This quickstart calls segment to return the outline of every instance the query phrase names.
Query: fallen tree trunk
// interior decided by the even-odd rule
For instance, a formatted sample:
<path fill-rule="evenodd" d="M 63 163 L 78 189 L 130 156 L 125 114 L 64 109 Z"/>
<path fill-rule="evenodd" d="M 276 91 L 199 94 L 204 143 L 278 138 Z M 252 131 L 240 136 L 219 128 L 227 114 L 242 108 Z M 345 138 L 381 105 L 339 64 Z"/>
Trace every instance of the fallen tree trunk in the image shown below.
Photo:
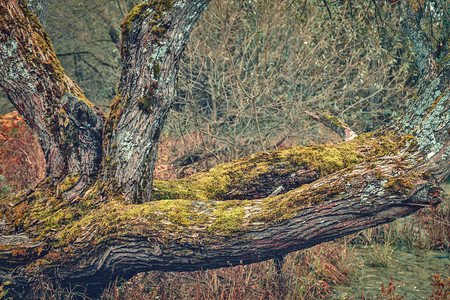
<path fill-rule="evenodd" d="M 180 180 L 154 182 L 153 201 L 137 204 L 150 195 L 152 165 L 160 132 L 173 84 L 147 86 L 139 78 L 140 71 L 171 79 L 175 77 L 177 62 L 158 57 L 162 67 L 168 63 L 172 68 L 156 72 L 154 58 L 140 70 L 132 56 L 124 68 L 121 86 L 130 95 L 125 102 L 118 94 L 106 122 L 103 139 L 97 136 L 102 115 L 93 113 L 86 100 L 79 100 L 78 88 L 65 76 L 51 76 L 60 67 L 41 74 L 49 88 L 40 93 L 32 89 L 20 99 L 13 101 L 45 139 L 42 144 L 54 153 L 63 166 L 80 166 L 90 154 L 96 158 L 104 152 L 102 166 L 89 164 L 89 168 L 65 168 L 65 177 L 50 167 L 49 178 L 32 191 L 0 200 L 0 280 L 9 287 L 12 294 L 24 293 L 42 278 L 68 286 L 81 286 L 93 295 L 118 277 L 129 278 L 139 272 L 154 270 L 181 271 L 218 268 L 267 260 L 403 217 L 425 206 L 438 204 L 440 195 L 438 184 L 450 174 L 450 131 L 449 98 L 450 64 L 448 59 L 422 64 L 427 82 L 402 118 L 380 131 L 361 135 L 346 142 L 334 145 L 316 145 L 259 153 Z M 137 57 L 149 58 L 130 41 L 144 32 L 143 38 L 162 34 L 162 39 L 170 39 L 170 26 L 161 32 L 159 25 L 143 32 L 133 24 L 145 24 L 157 12 L 163 14 L 157 20 L 179 16 L 180 8 L 193 9 L 193 4 L 183 7 L 185 1 L 154 1 L 148 6 L 138 6 L 127 19 L 131 24 L 125 23 L 124 53 L 136 52 Z M 103 141 L 103 148 L 88 153 L 90 143 L 61 143 L 66 133 L 62 128 L 71 123 L 78 137 L 95 137 L 94 146 Z M 140 160 L 126 161 L 138 144 L 128 145 L 123 136 L 129 126 L 136 126 L 136 137 L 150 137 L 137 154 Z M 2 2 L 0 13 L 10 16 L 16 10 L 26 17 L 26 7 L 13 0 Z M 60 112 L 50 111 L 58 123 L 48 123 L 44 113 L 33 116 L 30 110 L 42 102 Z M 139 125 L 149 113 L 154 121 L 147 132 Z M 133 172 L 131 182 L 119 170 L 133 171 L 147 176 L 144 182 Z M 15 91 L 13 82 L 7 78 L 1 84 L 8 91 Z M 66 155 L 63 150 L 73 147 L 86 155 Z M 199 0 L 194 21 L 208 2 Z M 26 54 L 9 60 L 26 63 Z M 83 113 L 84 119 L 72 117 L 74 111 Z M 9 21 L 2 23 L 2 33 L 11 25 Z M 79 185 L 82 177 L 88 177 L 80 190 Z M 35 21 L 28 29 L 40 28 Z M 160 42 L 151 45 L 162 51 Z M 25 76 L 19 83 L 26 87 Z M 431 67 L 433 79 L 427 76 Z M 156 98 L 140 98 L 143 94 Z M 12 66 L 1 64 L 8 71 Z M 8 54 L 7 47 L 3 45 L 4 54 Z M 187 37 L 180 42 L 183 48 Z M 101 167 L 104 174 L 97 174 Z"/>
<path fill-rule="evenodd" d="M 254 200 L 220 200 L 220 194 L 213 194 L 222 186 L 223 191 L 234 190 L 232 173 L 237 181 L 244 174 L 255 172 L 256 179 L 278 171 L 276 165 L 269 164 L 268 170 L 263 167 L 270 156 L 280 162 L 280 168 L 291 159 L 301 160 L 307 151 L 327 146 L 315 146 L 295 149 L 301 153 L 296 156 L 291 149 L 258 154 L 183 180 L 156 183 L 160 200 L 142 204 L 127 204 L 122 196 L 103 190 L 100 181 L 77 202 L 62 201 L 55 197 L 55 190 L 37 190 L 24 201 L 19 198 L 4 201 L 2 214 L 8 223 L 3 226 L 8 233 L 1 236 L 1 249 L 3 279 L 12 281 L 16 277 L 37 278 L 42 274 L 66 284 L 87 286 L 93 293 L 104 287 L 117 277 L 128 278 L 139 272 L 153 270 L 185 271 L 224 267 L 261 261 L 306 248 L 367 228 L 379 225 L 409 214 L 425 206 L 439 203 L 438 181 L 448 175 L 449 161 L 445 154 L 449 151 L 449 142 L 443 145 L 442 149 L 429 158 L 420 149 L 419 139 L 412 136 L 396 137 L 390 133 L 385 133 L 391 137 L 366 135 L 356 138 L 355 145 L 377 144 L 376 153 L 366 157 L 361 153 L 360 163 L 339 164 L 339 159 L 335 161 L 337 168 L 344 168 L 280 195 Z M 252 181 L 240 187 L 243 192 L 252 187 Z M 171 200 L 177 194 L 181 199 Z M 217 179 L 220 173 L 225 179 Z M 214 196 L 219 200 L 207 200 Z"/>

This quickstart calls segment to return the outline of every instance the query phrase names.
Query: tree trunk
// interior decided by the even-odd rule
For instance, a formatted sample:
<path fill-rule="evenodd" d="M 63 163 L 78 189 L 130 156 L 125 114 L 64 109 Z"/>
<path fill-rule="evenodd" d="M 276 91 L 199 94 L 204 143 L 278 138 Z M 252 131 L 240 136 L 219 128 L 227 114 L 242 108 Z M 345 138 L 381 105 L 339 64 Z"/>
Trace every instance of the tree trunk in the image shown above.
<path fill-rule="evenodd" d="M 19 294 L 43 277 L 66 286 L 82 286 L 95 294 L 117 277 L 128 278 L 141 271 L 160 270 L 183 271 L 216 268 L 262 261 L 388 222 L 411 213 L 422 207 L 439 203 L 440 191 L 437 185 L 450 174 L 450 130 L 449 99 L 450 63 L 448 57 L 429 65 L 423 64 L 422 76 L 427 82 L 402 118 L 381 131 L 362 135 L 340 144 L 307 146 L 259 153 L 180 180 L 155 182 L 155 191 L 151 203 L 152 175 L 159 136 L 168 110 L 172 102 L 179 59 L 193 25 L 207 4 L 208 0 L 153 1 L 138 5 L 123 22 L 122 58 L 123 70 L 120 85 L 102 134 L 102 115 L 84 97 L 81 91 L 64 73 L 43 30 L 20 0 L 0 2 L 0 85 L 38 135 L 49 165 L 48 176 L 56 185 L 45 183 L 27 195 L 0 199 L 0 280 L 8 283 L 11 292 Z M 420 28 L 404 21 L 405 30 L 413 41 Z M 103 143 L 104 154 L 101 178 L 93 183 L 100 169 Z"/>
<path fill-rule="evenodd" d="M 106 122 L 105 133 L 106 163 L 104 165 L 104 181 L 110 181 L 113 177 L 113 188 L 121 188 L 126 199 L 131 202 L 138 203 L 150 201 L 152 191 L 153 173 L 157 155 L 160 135 L 163 128 L 167 113 L 174 100 L 175 86 L 180 59 L 194 25 L 197 20 L 210 0 L 184 1 L 170 1 L 144 2 L 135 7 L 122 23 L 122 40 L 121 51 L 123 68 L 117 95 L 112 106 Z"/>
<path fill-rule="evenodd" d="M 36 132 L 47 161 L 47 175 L 54 183 L 59 181 L 69 174 L 79 174 L 79 185 L 73 190 L 82 190 L 98 172 L 101 159 L 101 143 L 103 119 L 99 109 L 95 107 L 86 99 L 81 90 L 72 80 L 67 77 L 54 52 L 53 47 L 47 35 L 40 25 L 36 17 L 30 13 L 24 1 L 1 1 L 0 6 L 0 45 L 0 86 L 5 92 L 10 100 L 32 129 Z"/>

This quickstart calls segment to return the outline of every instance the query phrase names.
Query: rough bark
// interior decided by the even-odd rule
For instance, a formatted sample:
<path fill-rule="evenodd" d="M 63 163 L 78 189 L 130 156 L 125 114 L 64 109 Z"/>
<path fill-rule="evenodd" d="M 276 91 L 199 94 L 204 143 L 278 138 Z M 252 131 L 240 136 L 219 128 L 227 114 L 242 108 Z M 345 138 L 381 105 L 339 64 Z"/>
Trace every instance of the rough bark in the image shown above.
<path fill-rule="evenodd" d="M 100 111 L 85 98 L 80 88 L 65 74 L 63 69 L 56 57 L 50 40 L 37 19 L 28 9 L 24 1 L 13 0 L 0 2 L 0 86 L 5 92 L 10 100 L 29 125 L 36 133 L 45 155 L 48 164 L 47 175 L 53 181 L 59 181 L 69 174 L 80 174 L 80 182 L 89 182 L 89 179 L 97 174 L 101 160 L 101 141 L 103 121 Z"/>
<path fill-rule="evenodd" d="M 152 191 L 153 173 L 157 154 L 160 135 L 163 128 L 167 113 L 173 102 L 177 74 L 180 58 L 187 42 L 192 28 L 210 0 L 186 1 L 167 1 L 151 1 L 137 5 L 122 23 L 122 42 L 121 51 L 123 68 L 117 95 L 106 123 L 105 132 L 106 161 L 104 171 L 106 181 L 115 178 L 114 184 L 123 189 L 125 197 L 131 202 L 142 202 L 150 200 Z"/>
<path fill-rule="evenodd" d="M 79 285 L 94 294 L 117 277 L 128 278 L 139 272 L 154 270 L 183 271 L 216 268 L 262 261 L 324 242 L 407 215 L 422 207 L 439 203 L 440 191 L 437 185 L 450 173 L 450 61 L 444 59 L 424 69 L 423 78 L 429 82 L 416 97 L 403 117 L 386 128 L 375 133 L 365 134 L 338 145 L 318 145 L 259 153 L 180 180 L 155 183 L 154 201 L 138 204 L 129 203 L 149 200 L 153 166 L 160 131 L 172 98 L 178 61 L 192 26 L 209 1 L 153 1 L 137 6 L 124 21 L 122 49 L 124 68 L 118 93 L 105 126 L 103 143 L 107 154 L 104 158 L 103 178 L 90 186 L 81 197 L 67 201 L 61 197 L 77 188 L 78 173 L 90 175 L 96 173 L 98 163 L 93 167 L 86 159 L 91 156 L 98 159 L 101 116 L 87 104 L 77 86 L 64 75 L 42 30 L 20 1 L 12 0 L 0 3 L 1 21 L 0 25 L 1 85 L 32 127 L 37 131 L 49 162 L 49 177 L 61 178 L 68 174 L 58 185 L 38 188 L 26 197 L 11 197 L 0 200 L 0 282 L 8 282 L 11 292 L 21 294 L 42 277 L 72 287 Z M 70 128 L 75 128 L 76 136 L 86 142 L 85 146 L 74 142 L 64 143 Z"/>
<path fill-rule="evenodd" d="M 401 25 L 405 33 L 413 44 L 416 61 L 420 74 L 422 80 L 421 81 L 422 86 L 426 86 L 430 81 L 436 77 L 436 73 L 437 69 L 436 64 L 436 58 L 431 43 L 429 39 L 421 27 L 420 22 L 420 18 L 413 8 L 409 7 L 406 15 L 401 22 Z"/>
<path fill-rule="evenodd" d="M 42 25 L 45 26 L 45 25 L 47 18 L 48 10 L 49 0 L 28 0 L 27 2 L 29 6 L 29 8 L 37 17 Z"/>

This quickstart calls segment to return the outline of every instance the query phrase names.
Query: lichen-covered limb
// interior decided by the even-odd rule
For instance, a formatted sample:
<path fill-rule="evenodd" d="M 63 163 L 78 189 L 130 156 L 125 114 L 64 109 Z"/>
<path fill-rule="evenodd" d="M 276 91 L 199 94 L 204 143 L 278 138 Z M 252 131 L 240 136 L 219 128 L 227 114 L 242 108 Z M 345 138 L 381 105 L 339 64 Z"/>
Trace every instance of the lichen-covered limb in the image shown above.
<path fill-rule="evenodd" d="M 450 52 L 450 4 L 446 1 L 442 1 L 443 9 L 442 31 L 442 39 L 443 43 L 441 49 L 441 57 L 445 57 L 444 56 L 449 54 Z"/>
<path fill-rule="evenodd" d="M 439 62 L 440 66 L 434 79 L 428 83 L 424 92 L 412 102 L 402 117 L 391 125 L 391 128 L 404 135 L 412 134 L 416 139 L 418 151 L 424 154 L 424 159 L 430 164 L 436 165 L 431 172 L 430 176 L 439 183 L 448 176 L 450 171 L 450 66 L 450 60 L 444 60 Z"/>
<path fill-rule="evenodd" d="M 305 113 L 314 119 L 321 122 L 326 126 L 337 133 L 338 134 L 345 140 L 343 141 L 348 141 L 353 139 L 358 136 L 357 135 L 348 125 L 338 118 L 322 110 L 319 114 L 315 114 L 308 111 L 305 111 Z"/>
<path fill-rule="evenodd" d="M 137 5 L 127 16 L 122 23 L 122 40 L 121 51 L 123 68 L 117 95 L 107 119 L 105 129 L 105 151 L 104 178 L 115 177 L 117 186 L 123 188 L 125 196 L 130 202 L 138 202 L 149 201 L 151 196 L 153 179 L 153 171 L 156 159 L 160 134 L 163 128 L 167 113 L 173 103 L 176 79 L 180 58 L 193 28 L 197 20 L 203 12 L 210 0 L 150 0 Z"/>
<path fill-rule="evenodd" d="M 195 176 L 192 180 L 178 181 L 160 185 L 159 195 L 189 199 L 168 199 L 139 204 L 131 204 L 99 180 L 82 198 L 72 201 L 61 201 L 53 190 L 40 190 L 30 195 L 26 201 L 12 198 L 0 201 L 0 216 L 4 223 L 0 248 L 0 280 L 10 280 L 12 286 L 23 287 L 43 275 L 54 281 L 61 280 L 64 285 L 87 287 L 94 294 L 118 276 L 128 278 L 141 271 L 156 270 L 192 270 L 216 268 L 261 261 L 330 240 L 407 215 L 422 207 L 439 203 L 440 191 L 436 185 L 450 173 L 450 118 L 447 67 L 445 67 L 425 92 L 414 101 L 404 117 L 391 125 L 389 130 L 375 134 L 362 135 L 351 141 L 336 145 L 303 147 L 256 154 Z M 238 183 L 240 178 L 263 178 L 272 165 L 284 168 L 288 170 L 299 168 L 315 170 L 319 178 L 282 194 L 261 199 L 233 200 L 210 200 L 207 195 L 218 195 L 214 193 L 221 186 L 214 183 L 206 189 L 200 186 L 224 173 L 228 187 Z M 61 185 L 63 194 L 74 183 L 68 179 Z M 11 242 L 22 233 L 23 242 Z M 198 189 L 184 190 L 197 185 Z M 256 184 L 256 190 L 265 188 Z"/>
<path fill-rule="evenodd" d="M 440 71 L 435 79 L 428 84 L 428 89 L 413 101 L 401 119 L 395 122 L 383 132 L 364 134 L 350 141 L 334 145 L 315 145 L 258 153 L 231 163 L 223 164 L 207 172 L 199 173 L 189 178 L 171 181 L 156 181 L 154 199 L 182 198 L 187 199 L 249 199 L 264 198 L 274 194 L 279 194 L 312 182 L 326 175 L 362 162 L 367 161 L 396 152 L 409 142 L 414 141 L 421 153 L 426 153 L 425 157 L 442 166 L 435 169 L 433 176 L 437 181 L 441 181 L 448 175 L 450 150 L 448 149 L 450 120 L 449 114 L 450 62 L 443 63 Z M 439 160 L 434 156 L 442 152 L 444 153 Z"/>
<path fill-rule="evenodd" d="M 37 19 L 28 9 L 25 1 L 17 0 L 0 1 L 0 86 L 5 92 L 9 99 L 31 127 L 37 134 L 48 163 L 48 169 L 47 174 L 50 178 L 59 179 L 70 173 L 80 173 L 83 179 L 97 172 L 100 163 L 102 126 L 103 122 L 100 111 L 87 100 L 80 89 L 72 80 L 67 77 L 54 52 L 51 42 Z"/>
<path fill-rule="evenodd" d="M 183 198 L 153 201 L 143 204 L 129 204 L 121 195 L 108 190 L 108 186 L 99 181 L 80 199 L 72 201 L 61 201 L 53 190 L 36 191 L 25 201 L 11 198 L 1 200 L 1 219 L 8 223 L 1 232 L 5 236 L 13 236 L 25 232 L 28 240 L 32 239 L 35 246 L 14 243 L 3 237 L 0 254 L 2 276 L 13 267 L 18 279 L 18 285 L 23 285 L 23 275 L 32 278 L 44 274 L 53 280 L 56 269 L 60 280 L 69 284 L 91 285 L 93 292 L 106 285 L 117 276 L 129 277 L 141 271 L 152 270 L 191 270 L 221 267 L 270 259 L 281 254 L 305 248 L 369 227 L 379 225 L 410 213 L 424 206 L 439 203 L 439 189 L 435 187 L 450 173 L 450 155 L 449 77 L 447 64 L 424 93 L 415 100 L 403 118 L 392 124 L 389 129 L 374 135 L 362 135 L 346 143 L 295 148 L 258 154 L 220 166 L 207 173 L 201 173 L 190 179 L 158 184 L 160 200 L 166 197 Z M 298 187 L 292 187 L 280 195 L 257 199 L 259 189 L 266 193 L 265 186 L 256 183 L 272 173 L 266 185 L 282 174 L 277 168 L 288 173 L 296 169 L 313 170 L 318 178 Z M 224 199 L 233 186 L 240 187 L 247 200 L 213 200 L 208 198 Z M 73 182 L 68 179 L 62 186 L 62 193 L 69 190 Z M 249 184 L 255 192 L 246 193 L 245 184 Z M 246 182 L 243 186 L 239 186 L 239 178 Z"/>
<path fill-rule="evenodd" d="M 435 186 L 450 173 L 449 102 L 447 69 L 445 67 L 426 92 L 412 103 L 412 108 L 388 130 L 374 135 L 362 135 L 351 141 L 337 145 L 304 147 L 261 153 L 217 167 L 209 172 L 196 175 L 189 179 L 159 185 L 159 196 L 185 198 L 160 200 L 142 204 L 129 204 L 121 195 L 106 191 L 104 186 L 100 181 L 78 201 L 60 201 L 52 190 L 35 192 L 24 203 L 13 199 L 3 199 L 1 214 L 11 231 L 3 234 L 10 235 L 25 231 L 35 243 L 43 243 L 38 247 L 25 247 L 21 245 L 3 243 L 0 257 L 7 259 L 9 268 L 15 268 L 21 285 L 25 270 L 33 277 L 43 273 L 52 278 L 56 269 L 60 280 L 69 284 L 91 285 L 92 292 L 106 285 L 117 276 L 129 277 L 140 271 L 153 270 L 191 270 L 221 267 L 270 259 L 281 254 L 305 248 L 366 228 L 382 224 L 408 214 L 424 206 L 439 203 L 439 189 Z M 235 200 L 208 200 L 209 195 L 220 199 L 221 175 L 225 178 L 227 188 L 239 183 L 239 178 L 256 182 L 271 172 L 271 166 L 290 171 L 296 169 L 315 170 L 319 178 L 282 194 L 261 199 Z M 66 183 L 63 192 L 70 189 L 70 182 Z M 265 188 L 255 183 L 256 190 Z M 213 183 L 217 177 L 220 183 Z"/>
<path fill-rule="evenodd" d="M 154 143 L 141 137 L 158 137 L 164 115 L 152 103 L 167 103 L 162 98 L 138 97 L 147 76 L 159 76 L 156 89 L 146 96 L 160 95 L 170 97 L 170 83 L 163 90 L 160 84 L 175 77 L 177 60 L 163 51 L 165 46 L 148 39 L 160 36 L 181 39 L 188 25 L 164 29 L 167 21 L 192 3 L 206 5 L 207 1 L 152 1 L 138 7 L 124 22 L 125 52 L 136 53 L 125 57 L 123 80 L 127 80 L 128 86 L 122 83 L 125 93 L 116 97 L 106 128 L 106 145 L 110 155 L 105 157 L 104 181 L 99 180 L 79 198 L 68 200 L 63 197 L 76 186 L 77 175 L 67 176 L 58 187 L 45 186 L 24 198 L 0 199 L 0 281 L 10 280 L 14 291 L 31 284 L 40 276 L 72 286 L 87 286 L 93 291 L 98 291 L 118 276 L 126 278 L 144 270 L 190 270 L 216 268 L 265 260 L 293 251 L 306 248 L 359 230 L 388 222 L 417 210 L 421 207 L 439 202 L 439 190 L 436 186 L 450 173 L 450 124 L 449 61 L 438 62 L 435 77 L 429 80 L 404 116 L 383 131 L 361 136 L 342 144 L 304 147 L 261 153 L 216 168 L 188 179 L 156 184 L 155 201 L 142 204 L 131 204 L 129 195 L 148 199 L 151 176 Z M 56 103 L 55 110 L 66 115 L 61 109 L 86 111 L 76 99 L 61 93 L 61 101 Z M 111 189 L 119 169 L 135 180 L 121 182 L 133 185 L 129 190 Z M 17 1 L 2 2 L 0 15 L 9 15 Z M 126 67 L 139 64 L 134 59 L 144 60 L 151 69 Z M 67 112 L 67 117 L 78 127 L 87 126 Z M 291 186 L 289 181 L 292 174 L 301 178 L 312 177 L 304 182 L 297 180 Z M 161 63 L 144 53 L 149 46 Z M 158 11 L 162 13 L 153 27 L 147 28 Z M 282 194 L 272 195 L 277 184 L 284 187 Z M 129 140 L 125 128 L 138 132 Z M 150 117 L 146 113 L 154 110 L 158 111 Z M 166 11 L 167 5 L 173 5 L 173 10 Z M 145 158 L 128 159 L 145 154 Z M 137 144 L 147 149 L 142 153 Z M 145 123 L 148 118 L 157 123 Z M 9 35 L 1 35 L 8 42 Z M 164 73 L 167 66 L 172 72 Z M 27 83 L 22 77 L 19 82 Z"/>

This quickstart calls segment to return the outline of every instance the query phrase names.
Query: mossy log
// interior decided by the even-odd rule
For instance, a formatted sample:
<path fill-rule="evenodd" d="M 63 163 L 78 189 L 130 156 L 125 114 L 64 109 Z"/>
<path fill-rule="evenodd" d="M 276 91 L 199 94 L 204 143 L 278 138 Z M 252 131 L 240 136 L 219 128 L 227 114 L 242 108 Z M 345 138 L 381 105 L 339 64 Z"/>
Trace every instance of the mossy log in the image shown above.
<path fill-rule="evenodd" d="M 440 197 L 438 184 L 450 174 L 450 63 L 446 61 L 436 65 L 435 76 L 419 94 L 402 117 L 383 130 L 358 136 L 350 141 L 333 145 L 315 145 L 258 153 L 179 180 L 154 182 L 154 191 L 150 191 L 157 143 L 171 94 L 172 84 L 145 85 L 149 81 L 139 80 L 140 74 L 159 77 L 159 82 L 175 78 L 179 56 L 170 56 L 168 52 L 157 58 L 158 69 L 155 73 L 153 51 L 159 52 L 165 43 L 180 36 L 181 28 L 175 29 L 167 25 L 167 18 L 183 18 L 182 9 L 194 10 L 196 15 L 183 25 L 190 27 L 209 1 L 151 1 L 134 9 L 123 23 L 123 42 L 124 68 L 119 90 L 103 130 L 103 136 L 98 137 L 98 117 L 94 127 L 73 116 L 79 99 L 84 104 L 82 111 L 90 117 L 93 109 L 75 91 L 69 95 L 64 88 L 57 92 L 23 94 L 22 100 L 13 101 L 16 106 L 23 106 L 24 117 L 32 124 L 34 119 L 43 137 L 49 136 L 58 149 L 70 149 L 79 143 L 60 145 L 61 128 L 72 122 L 75 127 L 93 134 L 102 142 L 103 165 L 92 169 L 68 168 L 67 176 L 58 180 L 50 171 L 47 179 L 32 191 L 0 200 L 0 280 L 13 296 L 23 294 L 42 278 L 68 286 L 85 288 L 94 295 L 118 277 L 129 278 L 139 272 L 154 270 L 183 271 L 217 268 L 257 262 L 277 257 L 405 216 L 425 206 L 438 204 Z M 36 20 L 30 26 L 26 7 L 20 0 L 9 0 L 0 3 L 0 53 L 3 62 L 11 44 L 19 43 L 11 32 L 37 34 L 32 30 L 43 32 Z M 64 75 L 51 77 L 53 70 L 63 71 L 58 64 L 44 72 L 38 60 L 24 69 L 43 71 L 40 77 L 19 77 L 19 83 L 50 81 L 49 85 L 59 82 L 69 90 L 77 89 Z M 44 105 L 48 99 L 52 104 L 50 114 L 60 118 L 52 127 L 44 126 L 47 115 L 37 112 L 38 117 L 30 116 L 34 106 Z M 14 92 L 15 78 L 11 76 L 0 80 L 1 86 L 8 92 Z M 14 12 L 25 18 L 23 29 L 11 29 Z M 153 41 L 149 51 L 143 51 L 136 37 L 141 41 Z M 25 57 L 15 53 L 11 61 L 29 63 Z M 139 138 L 134 145 L 125 137 L 132 129 L 134 136 Z M 7 73 L 14 63 L 0 64 L 0 72 Z M 91 183 L 79 188 L 81 177 L 89 177 Z M 146 104 L 143 110 L 142 96 L 148 96 Z M 184 48 L 187 37 L 176 47 Z M 138 157 L 129 161 L 125 160 L 130 154 Z M 144 150 L 138 146 L 147 138 Z M 139 30 L 149 24 L 153 26 L 148 30 Z M 79 130 L 74 136 L 85 137 Z"/>

